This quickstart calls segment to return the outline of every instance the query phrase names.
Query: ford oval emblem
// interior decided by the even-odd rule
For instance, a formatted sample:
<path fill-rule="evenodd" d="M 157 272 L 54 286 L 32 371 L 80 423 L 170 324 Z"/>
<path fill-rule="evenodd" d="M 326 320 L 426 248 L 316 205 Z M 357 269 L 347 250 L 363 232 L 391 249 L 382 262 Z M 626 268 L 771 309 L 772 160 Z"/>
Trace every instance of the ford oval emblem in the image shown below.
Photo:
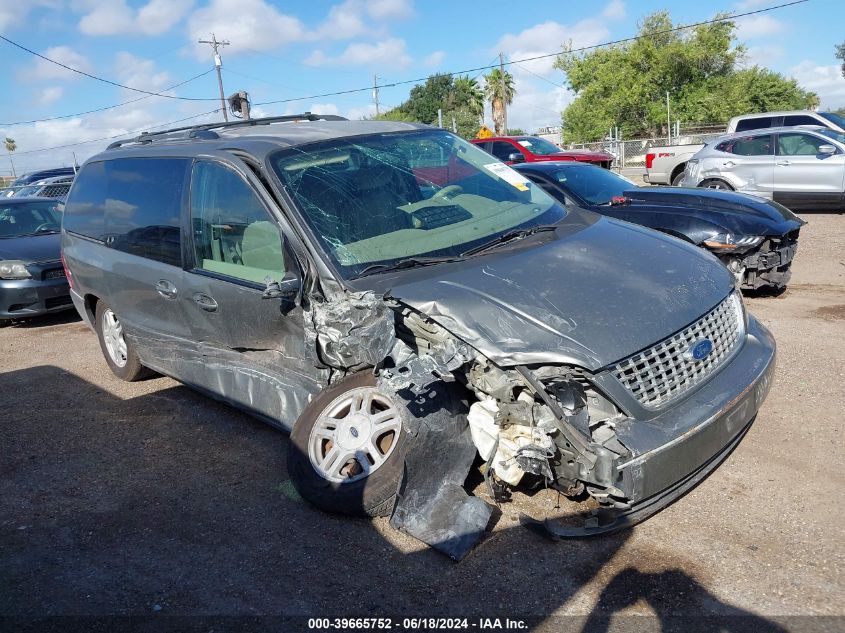
<path fill-rule="evenodd" d="M 700 339 L 692 344 L 688 349 L 685 355 L 689 360 L 701 361 L 707 358 L 712 351 L 713 347 L 712 341 L 708 339 Z"/>

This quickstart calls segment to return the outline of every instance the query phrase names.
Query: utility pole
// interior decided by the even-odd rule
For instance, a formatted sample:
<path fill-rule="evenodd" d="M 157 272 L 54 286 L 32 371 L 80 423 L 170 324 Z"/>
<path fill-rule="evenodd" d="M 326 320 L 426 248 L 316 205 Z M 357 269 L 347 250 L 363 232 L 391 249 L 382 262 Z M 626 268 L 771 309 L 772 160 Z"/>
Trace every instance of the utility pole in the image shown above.
<path fill-rule="evenodd" d="M 217 76 L 222 109 L 225 121 L 228 122 L 228 115 L 224 93 L 221 73 L 222 61 L 219 52 L 219 48 L 230 44 L 229 40 L 217 41 L 214 33 L 212 33 L 212 40 L 198 40 L 198 43 L 203 43 L 210 44 L 213 50 L 214 60 Z"/>
<path fill-rule="evenodd" d="M 507 121 L 507 112 L 506 89 L 506 85 L 504 71 L 503 53 L 500 52 L 499 56 L 500 62 L 500 72 L 501 94 L 503 117 L 504 134 L 507 135 L 508 126 Z"/>
<path fill-rule="evenodd" d="M 377 118 L 380 114 L 379 103 L 379 91 L 377 82 L 379 78 L 374 73 L 373 80 L 373 99 L 375 106 L 375 110 Z"/>
<path fill-rule="evenodd" d="M 670 109 L 669 93 L 670 92 L 666 91 L 666 96 L 667 118 L 667 123 L 668 145 L 671 145 L 672 131 Z"/>

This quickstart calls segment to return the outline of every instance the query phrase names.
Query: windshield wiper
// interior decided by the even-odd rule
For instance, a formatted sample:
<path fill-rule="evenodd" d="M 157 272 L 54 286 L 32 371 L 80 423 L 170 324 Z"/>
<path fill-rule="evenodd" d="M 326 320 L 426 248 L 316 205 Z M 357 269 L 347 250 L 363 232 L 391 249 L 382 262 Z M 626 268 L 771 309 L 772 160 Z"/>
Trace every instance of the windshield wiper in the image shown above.
<path fill-rule="evenodd" d="M 557 225 L 538 225 L 530 228 L 509 231 L 499 236 L 493 240 L 472 248 L 460 254 L 463 256 L 467 256 L 476 254 L 509 242 L 521 239 L 540 232 L 553 231 L 557 229 Z"/>
<path fill-rule="evenodd" d="M 454 262 L 462 260 L 464 256 L 451 256 L 447 257 L 416 257 L 406 258 L 390 264 L 378 263 L 370 265 L 351 277 L 351 279 L 356 279 L 377 273 L 410 268 L 427 266 L 442 263 Z"/>

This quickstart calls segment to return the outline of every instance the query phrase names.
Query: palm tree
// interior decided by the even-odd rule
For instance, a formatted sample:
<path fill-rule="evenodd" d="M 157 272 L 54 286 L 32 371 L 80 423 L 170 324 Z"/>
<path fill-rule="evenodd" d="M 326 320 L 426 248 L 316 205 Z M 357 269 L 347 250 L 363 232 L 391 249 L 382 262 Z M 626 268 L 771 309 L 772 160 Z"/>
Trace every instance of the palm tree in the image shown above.
<path fill-rule="evenodd" d="M 479 117 L 481 123 L 483 123 L 484 95 L 480 88 L 476 79 L 472 78 L 467 75 L 456 77 L 453 84 L 453 105 L 458 108 L 465 108 L 471 113 Z"/>
<path fill-rule="evenodd" d="M 490 100 L 495 131 L 496 135 L 502 135 L 506 134 L 505 123 L 505 106 L 510 105 L 516 92 L 515 90 L 513 76 L 507 71 L 502 72 L 500 69 L 493 69 L 489 74 L 485 75 L 485 96 Z"/>
<path fill-rule="evenodd" d="M 16 143 L 13 139 L 9 137 L 5 137 L 5 148 L 9 156 L 10 161 L 12 168 L 12 172 L 13 178 L 16 178 L 16 174 L 14 164 L 12 158 L 12 154 L 17 148 Z"/>

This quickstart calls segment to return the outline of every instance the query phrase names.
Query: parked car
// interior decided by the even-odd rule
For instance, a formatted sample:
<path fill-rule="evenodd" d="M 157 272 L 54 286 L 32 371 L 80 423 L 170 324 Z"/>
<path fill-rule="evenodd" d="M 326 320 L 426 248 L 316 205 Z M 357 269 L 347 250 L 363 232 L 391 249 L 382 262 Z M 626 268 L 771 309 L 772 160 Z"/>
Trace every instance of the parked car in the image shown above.
<path fill-rule="evenodd" d="M 45 179 L 63 176 L 72 178 L 76 172 L 75 167 L 63 167 L 59 168 L 54 168 L 27 173 L 22 175 L 9 184 L 10 185 L 0 191 L 0 198 L 7 197 L 11 197 L 15 195 L 27 186 L 31 184 Z"/>
<path fill-rule="evenodd" d="M 666 187 L 641 187 L 614 172 L 583 164 L 551 162 L 519 165 L 514 168 L 529 178 L 569 208 L 575 206 L 660 231 L 687 241 L 711 252 L 732 272 L 742 289 L 755 289 L 763 287 L 784 288 L 791 277 L 791 264 L 796 252 L 800 228 L 805 222 L 782 205 L 753 196 L 734 192 Z"/>
<path fill-rule="evenodd" d="M 73 308 L 65 275 L 60 259 L 60 235 L 61 217 L 55 202 L 39 198 L 15 198 L 0 199 L 0 323 L 4 324 L 13 319 L 29 317 Z"/>
<path fill-rule="evenodd" d="M 57 176 L 41 179 L 20 188 L 13 193 L 13 197 L 38 197 L 64 199 L 69 191 L 74 178 L 74 176 Z"/>
<path fill-rule="evenodd" d="M 845 118 L 833 112 L 816 112 L 807 110 L 749 114 L 733 117 L 729 122 L 726 133 L 740 132 L 775 127 L 805 125 L 822 126 L 845 134 Z M 687 161 L 697 152 L 703 148 L 704 144 L 697 144 L 679 144 L 668 146 L 660 146 L 651 148 L 646 155 L 646 170 L 645 181 L 653 184 L 670 184 L 676 186 L 681 185 Z"/>
<path fill-rule="evenodd" d="M 710 255 L 675 238 L 577 208 L 565 209 L 529 179 L 448 131 L 404 122 L 356 121 L 306 114 L 152 133 L 114 144 L 81 167 L 65 207 L 62 244 L 75 307 L 97 334 L 107 365 L 120 379 L 137 380 L 151 368 L 250 412 L 291 433 L 286 467 L 301 496 L 322 509 L 351 514 L 391 515 L 391 524 L 459 559 L 485 530 L 494 508 L 480 497 L 469 497 L 462 486 L 477 452 L 487 464 L 486 477 L 496 497 L 527 479 L 594 500 L 606 510 L 580 527 L 543 526 L 557 535 L 594 535 L 622 529 L 662 509 L 711 473 L 747 432 L 772 382 L 776 344 L 766 329 L 746 311 L 729 272 Z M 152 229 L 164 238 L 149 240 L 145 229 Z"/>
<path fill-rule="evenodd" d="M 564 150 L 548 140 L 539 137 L 529 136 L 514 136 L 510 137 L 495 137 L 483 139 L 471 139 L 472 143 L 478 146 L 507 164 L 526 162 L 561 161 L 565 160 L 591 163 L 609 169 L 613 163 L 614 157 L 611 153 L 582 150 Z"/>
<path fill-rule="evenodd" d="M 774 200 L 792 209 L 845 209 L 845 134 L 823 127 L 802 126 L 773 128 L 750 133 L 739 133 L 718 138 L 708 144 L 689 161 L 682 185 L 690 187 L 700 187 L 741 191 Z"/>

